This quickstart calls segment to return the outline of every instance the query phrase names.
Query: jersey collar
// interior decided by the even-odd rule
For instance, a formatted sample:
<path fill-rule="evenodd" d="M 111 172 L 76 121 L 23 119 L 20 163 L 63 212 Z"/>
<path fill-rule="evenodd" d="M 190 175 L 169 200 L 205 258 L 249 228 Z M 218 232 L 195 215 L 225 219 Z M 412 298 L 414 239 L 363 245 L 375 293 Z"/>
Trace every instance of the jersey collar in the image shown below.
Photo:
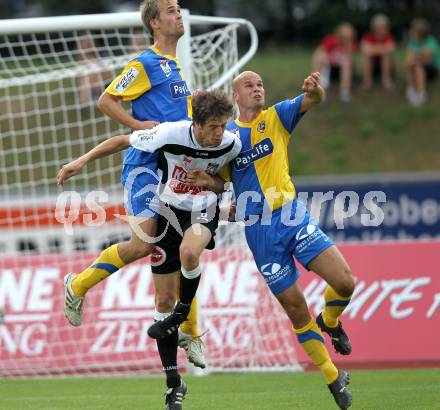
<path fill-rule="evenodd" d="M 262 111 L 255 119 L 250 122 L 243 122 L 238 119 L 239 118 L 235 119 L 235 123 L 240 127 L 245 127 L 250 128 L 254 126 L 260 119 L 264 111 Z"/>
<path fill-rule="evenodd" d="M 160 56 L 177 62 L 178 60 L 178 58 L 174 56 L 172 56 L 168 54 L 162 54 L 159 50 L 158 48 L 153 45 L 149 47 L 154 53 Z"/>
<path fill-rule="evenodd" d="M 189 136 L 193 144 L 197 147 L 202 148 L 198 142 L 197 141 L 195 137 L 194 128 L 194 123 L 191 123 L 190 127 L 189 128 Z"/>

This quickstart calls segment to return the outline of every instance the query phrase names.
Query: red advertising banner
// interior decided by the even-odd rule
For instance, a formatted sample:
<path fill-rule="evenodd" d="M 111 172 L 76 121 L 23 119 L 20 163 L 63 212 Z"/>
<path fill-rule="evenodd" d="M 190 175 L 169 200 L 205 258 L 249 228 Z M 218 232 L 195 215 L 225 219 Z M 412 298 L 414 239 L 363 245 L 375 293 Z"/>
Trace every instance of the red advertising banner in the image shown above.
<path fill-rule="evenodd" d="M 440 362 L 440 268 L 438 263 L 440 251 L 440 241 L 419 241 L 403 243 L 349 244 L 339 246 L 357 279 L 356 291 L 342 318 L 344 326 L 352 341 L 353 351 L 350 356 L 332 355 L 336 360 L 343 362 L 371 363 L 404 362 Z M 302 274 L 301 282 L 312 313 L 318 314 L 322 307 L 325 284 L 312 273 Z M 297 349 L 300 360 L 304 359 L 303 352 Z"/>
<path fill-rule="evenodd" d="M 87 295 L 83 325 L 78 328 L 71 327 L 64 318 L 62 278 L 67 271 L 80 271 L 95 255 L 73 254 L 69 255 L 40 255 L 2 258 L 0 271 L 0 375 L 10 375 L 72 373 L 95 371 L 160 371 L 160 366 L 155 341 L 148 338 L 146 330 L 151 323 L 154 310 L 154 297 L 150 266 L 145 260 L 129 265 L 100 284 Z M 431 362 L 440 360 L 440 279 L 438 261 L 440 241 L 424 242 L 339 245 L 357 279 L 356 292 L 342 319 L 353 345 L 353 353 L 347 357 L 332 354 L 336 360 L 353 363 Z M 202 279 L 198 294 L 201 316 L 201 329 L 210 331 L 205 335 L 207 359 L 211 368 L 282 366 L 308 361 L 296 341 L 289 322 L 275 299 L 271 295 L 257 270 L 248 250 L 227 248 L 205 253 Z M 318 314 L 322 308 L 325 283 L 313 273 L 303 271 L 300 282 L 313 314 Z M 180 364 L 185 362 L 180 351 Z"/>

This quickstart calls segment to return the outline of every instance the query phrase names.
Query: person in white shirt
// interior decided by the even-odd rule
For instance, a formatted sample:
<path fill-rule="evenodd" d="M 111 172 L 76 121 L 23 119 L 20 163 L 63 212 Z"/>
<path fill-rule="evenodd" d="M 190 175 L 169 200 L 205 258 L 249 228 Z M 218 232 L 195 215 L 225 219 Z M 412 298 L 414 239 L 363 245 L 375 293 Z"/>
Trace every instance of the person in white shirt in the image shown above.
<path fill-rule="evenodd" d="M 191 301 L 198 286 L 201 272 L 199 258 L 204 249 L 213 247 L 213 239 L 218 223 L 218 195 L 214 193 L 223 191 L 223 180 L 214 177 L 224 166 L 236 158 L 242 147 L 240 139 L 232 133 L 225 130 L 229 118 L 232 114 L 233 106 L 228 97 L 221 91 L 201 91 L 192 96 L 193 121 L 164 122 L 151 129 L 135 131 L 130 135 L 115 136 L 103 142 L 81 157 L 62 167 L 57 176 L 58 184 L 62 185 L 65 181 L 80 171 L 89 161 L 118 152 L 130 146 L 146 152 L 159 152 L 159 167 L 162 175 L 156 177 L 159 181 L 157 211 L 160 216 L 158 222 L 158 237 L 150 238 L 156 245 L 156 257 L 152 266 L 153 275 L 167 275 L 169 287 L 166 300 L 156 298 L 156 309 L 155 318 L 156 324 L 168 319 L 178 319 L 172 329 L 165 336 L 154 334 L 154 324 L 149 330 L 149 336 L 160 340 L 159 352 L 167 379 L 167 386 L 178 385 L 179 401 L 185 396 L 187 389 L 180 377 L 177 367 L 177 351 L 178 327 L 186 318 L 189 312 Z M 200 172 L 207 172 L 206 187 L 194 186 L 190 183 Z M 180 291 L 180 299 L 175 308 L 177 291 Z M 142 166 L 138 168 L 133 173 L 143 172 Z M 157 189 L 154 184 L 150 189 Z"/>

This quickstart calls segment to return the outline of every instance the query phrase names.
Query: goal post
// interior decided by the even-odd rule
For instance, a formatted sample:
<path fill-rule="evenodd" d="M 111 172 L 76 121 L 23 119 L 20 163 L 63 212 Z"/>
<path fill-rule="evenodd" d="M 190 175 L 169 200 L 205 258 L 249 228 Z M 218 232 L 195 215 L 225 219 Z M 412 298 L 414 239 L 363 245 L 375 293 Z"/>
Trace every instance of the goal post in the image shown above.
<path fill-rule="evenodd" d="M 155 342 L 147 337 L 146 330 L 153 318 L 154 298 L 149 259 L 128 265 L 89 292 L 86 301 L 84 323 L 80 328 L 72 328 L 64 318 L 62 279 L 65 273 L 81 271 L 108 245 L 130 237 L 128 226 L 117 216 L 123 214 L 123 192 L 119 179 L 122 157 L 118 155 L 97 161 L 67 183 L 62 192 L 56 185 L 56 174 L 60 167 L 110 136 L 128 131 L 98 111 L 95 100 L 127 62 L 147 46 L 149 38 L 142 26 L 138 13 L 109 14 L 2 20 L 0 27 L 0 244 L 0 376 L 18 376 L 70 374 L 160 372 L 161 368 Z M 211 370 L 298 369 L 291 327 L 276 299 L 271 296 L 257 270 L 239 224 L 224 224 L 219 227 L 216 249 L 203 255 L 204 272 L 199 293 L 202 329 L 209 330 L 205 338 L 207 359 Z M 256 31 L 251 23 L 243 19 L 195 16 L 184 10 L 186 35 L 179 43 L 179 56 L 192 89 L 222 88 L 230 92 L 232 77 L 257 51 L 258 41 Z M 238 45 L 240 27 L 248 31 L 250 48 L 240 57 Z M 179 364 L 186 362 L 180 351 Z"/>

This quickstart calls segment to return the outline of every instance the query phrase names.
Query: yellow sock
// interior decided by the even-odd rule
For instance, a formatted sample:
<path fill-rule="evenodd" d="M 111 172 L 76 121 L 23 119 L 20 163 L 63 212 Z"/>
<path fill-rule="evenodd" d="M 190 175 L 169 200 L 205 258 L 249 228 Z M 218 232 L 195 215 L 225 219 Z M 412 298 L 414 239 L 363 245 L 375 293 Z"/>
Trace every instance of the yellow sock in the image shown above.
<path fill-rule="evenodd" d="M 180 327 L 181 331 L 192 336 L 193 337 L 199 336 L 198 327 L 198 308 L 197 297 L 195 296 L 191 304 L 191 307 L 190 312 L 186 321 L 184 321 Z"/>
<path fill-rule="evenodd" d="M 89 289 L 110 275 L 118 270 L 125 265 L 118 253 L 117 244 L 105 249 L 93 263 L 86 269 L 79 274 L 77 276 L 72 282 L 72 289 L 76 296 L 83 297 Z"/>
<path fill-rule="evenodd" d="M 307 325 L 300 329 L 294 329 L 298 340 L 302 347 L 308 355 L 313 363 L 320 369 L 328 384 L 329 384 L 336 380 L 338 376 L 338 371 L 331 359 L 325 345 L 323 336 L 314 319 L 312 319 Z"/>
<path fill-rule="evenodd" d="M 324 293 L 325 305 L 322 315 L 324 323 L 327 326 L 333 328 L 337 326 L 339 321 L 338 319 L 349 303 L 352 297 L 343 297 L 337 294 L 333 288 L 328 285 Z"/>

